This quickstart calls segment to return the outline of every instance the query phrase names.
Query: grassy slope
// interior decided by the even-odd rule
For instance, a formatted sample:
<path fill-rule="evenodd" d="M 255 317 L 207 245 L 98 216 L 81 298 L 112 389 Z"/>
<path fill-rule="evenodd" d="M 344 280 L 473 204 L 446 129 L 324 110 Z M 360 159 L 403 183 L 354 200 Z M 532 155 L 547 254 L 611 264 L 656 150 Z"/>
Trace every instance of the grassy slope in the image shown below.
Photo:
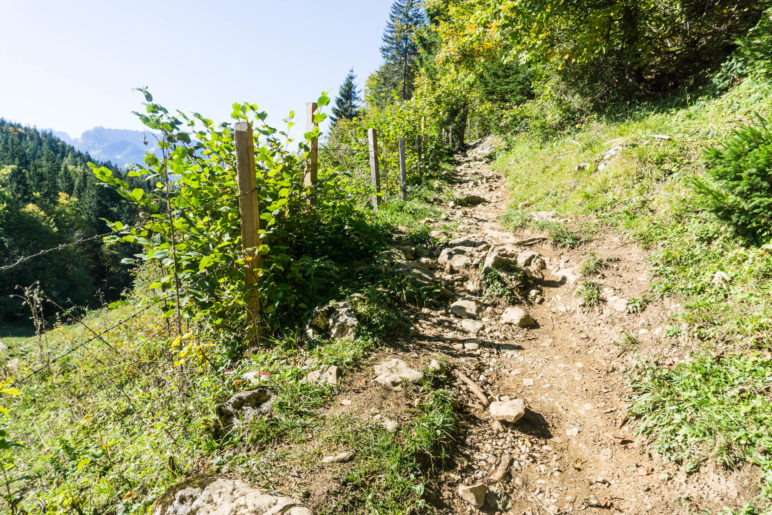
<path fill-rule="evenodd" d="M 0 496 L 30 512 L 99 512 L 120 509 L 125 513 L 144 513 L 168 487 L 193 474 L 219 474 L 242 477 L 271 491 L 275 475 L 285 472 L 288 449 L 303 456 L 294 472 L 310 475 L 320 459 L 318 445 L 342 443 L 358 451 L 347 475 L 332 478 L 343 486 L 345 495 L 338 506 L 318 505 L 319 510 L 399 512 L 423 506 L 433 460 L 446 454 L 456 425 L 452 399 L 444 386 L 446 378 L 438 374 L 418 387 L 425 394 L 423 403 L 409 410 L 414 419 L 392 435 L 370 420 L 325 420 L 320 414 L 339 388 L 301 383 L 310 370 L 332 364 L 340 366 L 344 376 L 355 372 L 389 335 L 399 331 L 400 309 L 422 300 L 427 292 L 400 277 L 379 274 L 374 271 L 357 286 L 367 299 L 358 303 L 361 326 L 355 339 L 301 341 L 292 331 L 250 356 L 231 356 L 215 334 L 191 335 L 178 340 L 163 319 L 159 305 L 106 335 L 109 346 L 97 340 L 54 362 L 48 372 L 37 375 L 20 385 L 22 396 L 2 399 L 10 411 L 8 434 L 23 447 L 0 451 L 1 463 L 12 464 L 8 478 L 22 478 L 11 485 L 11 496 L 0 476 Z M 243 373 L 256 370 L 266 374 L 264 384 L 277 395 L 272 417 L 255 421 L 248 426 L 217 437 L 215 406 L 249 385 L 240 379 Z M 395 229 L 406 243 L 428 243 L 427 230 L 417 221 L 440 213 L 422 198 L 443 195 L 443 182 L 411 192 L 411 202 L 389 202 L 371 222 Z M 81 325 L 60 326 L 45 335 L 43 347 L 49 358 L 58 356 L 91 336 Z M 36 337 L 3 338 L 10 351 L 3 359 L 20 359 L 20 378 L 43 362 Z M 84 321 L 97 332 L 134 313 L 141 295 L 141 284 L 131 305 L 91 312 Z M 310 434 L 318 435 L 313 449 L 303 447 Z M 286 495 L 304 496 L 306 492 L 282 491 Z M 356 276 L 355 270 L 340 270 L 343 275 Z"/>
<path fill-rule="evenodd" d="M 576 130 L 570 137 L 544 142 L 522 134 L 512 141 L 512 150 L 498 159 L 496 166 L 511 179 L 512 199 L 506 218 L 511 225 L 524 224 L 527 211 L 552 210 L 578 219 L 586 237 L 604 225 L 614 227 L 652 251 L 651 266 L 656 278 L 651 285 L 651 296 L 678 294 L 686 299 L 685 312 L 679 319 L 670 321 L 669 332 L 688 331 L 704 344 L 700 355 L 669 370 L 652 363 L 642 363 L 632 380 L 634 391 L 631 413 L 644 419 L 638 426 L 664 455 L 694 467 L 707 458 L 732 466 L 747 460 L 762 466 L 766 498 L 758 501 L 768 506 L 772 493 L 772 388 L 772 362 L 769 351 L 772 346 L 772 255 L 769 249 L 746 247 L 727 228 L 702 209 L 689 184 L 689 177 L 703 173 L 702 159 L 704 150 L 720 141 L 734 129 L 751 121 L 754 112 L 768 118 L 772 115 L 772 84 L 750 79 L 719 97 L 687 98 L 619 113 L 614 119 L 596 120 Z M 719 269 L 732 279 L 727 287 L 710 283 Z M 599 169 L 603 154 L 621 145 L 618 153 Z"/>

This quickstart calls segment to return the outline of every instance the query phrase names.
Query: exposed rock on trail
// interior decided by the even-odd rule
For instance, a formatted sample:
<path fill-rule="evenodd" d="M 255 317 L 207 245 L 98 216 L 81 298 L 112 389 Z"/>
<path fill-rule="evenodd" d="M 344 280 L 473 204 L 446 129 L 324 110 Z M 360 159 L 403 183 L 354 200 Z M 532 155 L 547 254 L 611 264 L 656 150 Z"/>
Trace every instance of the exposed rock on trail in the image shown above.
<path fill-rule="evenodd" d="M 625 373 L 633 364 L 633 353 L 618 345 L 621 334 L 634 335 L 638 354 L 669 359 L 679 350 L 663 344 L 656 336 L 678 305 L 668 300 L 651 302 L 642 313 L 628 311 L 629 298 L 642 298 L 650 285 L 645 252 L 606 230 L 574 250 L 553 246 L 545 236 L 524 231 L 514 233 L 504 230 L 497 221 L 508 205 L 504 178 L 489 168 L 485 157 L 493 151 L 484 144 L 472 149 L 456 163 L 456 199 L 483 197 L 487 202 L 457 205 L 447 212 L 459 229 L 438 251 L 436 278 L 452 286 L 457 295 L 445 310 L 424 309 L 414 317 L 415 336 L 407 343 L 408 348 L 445 355 L 457 380 L 454 390 L 464 406 L 467 429 L 457 451 L 455 465 L 441 476 L 442 513 L 553 513 L 636 513 L 659 514 L 686 513 L 691 507 L 714 510 L 740 505 L 755 495 L 754 480 L 744 484 L 743 475 L 710 467 L 689 475 L 675 465 L 661 461 L 635 434 L 625 414 L 628 391 Z M 598 308 L 584 308 L 575 292 L 581 277 L 578 271 L 590 250 L 602 257 L 614 257 L 604 273 L 604 284 L 613 289 Z M 488 270 L 525 275 L 527 283 L 517 283 L 509 301 L 487 295 L 482 282 Z M 534 220 L 559 221 L 555 212 L 534 212 L 529 215 Z"/>
<path fill-rule="evenodd" d="M 248 486 L 243 481 L 220 478 L 203 481 L 201 485 L 189 480 L 189 485 L 171 489 L 164 497 L 154 511 L 154 515 L 273 515 L 277 514 L 294 515 L 312 515 L 312 511 L 304 507 L 297 501 L 291 498 L 269 495 Z"/>

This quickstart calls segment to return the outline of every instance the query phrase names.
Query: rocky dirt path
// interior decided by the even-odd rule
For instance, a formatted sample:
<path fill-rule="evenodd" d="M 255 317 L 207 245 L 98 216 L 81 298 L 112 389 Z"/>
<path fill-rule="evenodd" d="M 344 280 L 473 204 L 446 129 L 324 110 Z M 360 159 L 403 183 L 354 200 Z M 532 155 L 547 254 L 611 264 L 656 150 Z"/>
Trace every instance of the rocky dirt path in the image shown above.
<path fill-rule="evenodd" d="M 636 354 L 669 360 L 679 353 L 676 347 L 663 347 L 659 337 L 670 313 L 681 309 L 672 299 L 653 303 L 640 313 L 628 313 L 628 299 L 641 297 L 649 285 L 645 252 L 611 233 L 596 233 L 591 241 L 574 250 L 556 247 L 540 234 L 505 231 L 497 219 L 506 210 L 508 197 L 505 179 L 471 151 L 456 163 L 456 196 L 465 207 L 451 206 L 447 216 L 458 223 L 455 234 L 450 234 L 437 262 L 425 261 L 426 266 L 437 266 L 436 275 L 454 288 L 456 295 L 443 312 L 426 308 L 413 319 L 413 337 L 407 343 L 414 356 L 446 358 L 455 369 L 457 395 L 464 401 L 465 428 L 453 469 L 442 473 L 442 511 L 449 513 L 501 512 L 522 514 L 595 513 L 687 513 L 738 505 L 753 493 L 750 475 L 730 473 L 708 466 L 689 476 L 674 465 L 663 462 L 634 434 L 626 415 L 626 374 Z M 528 291 L 521 292 L 526 299 L 514 307 L 484 297 L 481 269 L 516 262 L 527 270 Z M 604 301 L 596 308 L 583 308 L 575 291 L 581 279 L 579 269 L 590 249 L 608 264 L 596 281 L 602 284 Z M 518 418 L 522 400 L 526 413 L 514 423 L 506 421 Z"/>

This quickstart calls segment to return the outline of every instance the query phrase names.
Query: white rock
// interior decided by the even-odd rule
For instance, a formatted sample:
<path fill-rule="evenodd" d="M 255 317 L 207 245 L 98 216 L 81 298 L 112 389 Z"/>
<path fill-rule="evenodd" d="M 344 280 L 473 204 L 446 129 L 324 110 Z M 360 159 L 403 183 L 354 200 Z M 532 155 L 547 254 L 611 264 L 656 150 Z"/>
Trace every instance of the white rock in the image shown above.
<path fill-rule="evenodd" d="M 450 309 L 452 313 L 462 318 L 476 318 L 478 313 L 479 305 L 474 299 L 459 299 L 450 306 Z"/>
<path fill-rule="evenodd" d="M 310 372 L 302 381 L 302 382 L 310 384 L 326 384 L 334 386 L 338 384 L 338 380 L 340 376 L 340 369 L 336 366 L 331 366 Z"/>
<path fill-rule="evenodd" d="M 471 333 L 475 334 L 481 331 L 484 327 L 484 323 L 480 321 L 472 319 L 463 319 L 461 322 L 461 327 L 465 330 Z"/>
<path fill-rule="evenodd" d="M 519 253 L 517 257 L 517 265 L 522 268 L 530 265 L 533 260 L 539 257 L 538 253 L 534 251 L 529 250 Z"/>
<path fill-rule="evenodd" d="M 607 302 L 610 307 L 615 310 L 619 312 L 627 312 L 628 300 L 624 298 L 616 296 L 611 296 L 613 297 L 608 298 Z"/>
<path fill-rule="evenodd" d="M 399 428 L 399 423 L 396 421 L 389 418 L 384 417 L 381 422 L 381 424 L 387 432 L 395 433 Z"/>
<path fill-rule="evenodd" d="M 478 508 L 482 507 L 485 502 L 485 498 L 488 492 L 488 488 L 483 484 L 468 485 L 460 485 L 458 492 L 460 497 L 467 502 Z"/>
<path fill-rule="evenodd" d="M 259 371 L 253 371 L 242 374 L 241 378 L 252 385 L 256 385 L 269 379 L 269 375 L 262 373 Z"/>
<path fill-rule="evenodd" d="M 312 511 L 304 507 L 296 500 L 291 498 L 268 495 L 249 487 L 244 481 L 227 479 L 216 479 L 205 486 L 191 482 L 191 486 L 178 489 L 172 498 L 164 502 L 163 500 L 155 507 L 154 515 L 273 515 L 277 514 L 292 515 L 312 515 Z"/>
<path fill-rule="evenodd" d="M 513 400 L 492 402 L 489 407 L 489 411 L 493 420 L 504 421 L 514 423 L 524 416 L 525 412 L 525 402 L 521 399 L 515 399 Z"/>
<path fill-rule="evenodd" d="M 354 455 L 354 451 L 345 451 L 333 456 L 327 456 L 320 461 L 324 464 L 337 463 L 345 462 L 352 459 Z"/>
<path fill-rule="evenodd" d="M 515 325 L 526 328 L 537 326 L 536 322 L 525 309 L 518 307 L 509 307 L 501 314 L 501 323 Z"/>
<path fill-rule="evenodd" d="M 391 388 L 394 388 L 404 381 L 410 383 L 418 382 L 423 378 L 424 374 L 408 366 L 404 361 L 397 358 L 375 365 L 374 370 L 376 375 L 375 382 Z"/>

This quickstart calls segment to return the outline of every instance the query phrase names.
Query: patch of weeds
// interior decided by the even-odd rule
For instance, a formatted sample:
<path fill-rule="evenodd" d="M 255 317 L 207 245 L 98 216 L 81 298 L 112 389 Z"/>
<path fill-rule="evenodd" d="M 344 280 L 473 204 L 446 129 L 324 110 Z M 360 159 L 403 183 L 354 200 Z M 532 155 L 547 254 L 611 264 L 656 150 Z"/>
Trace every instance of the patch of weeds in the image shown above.
<path fill-rule="evenodd" d="M 512 205 L 510 205 L 504 214 L 499 217 L 500 223 L 509 230 L 514 231 L 524 226 L 528 221 L 528 216 L 518 209 L 517 209 Z"/>
<path fill-rule="evenodd" d="M 628 299 L 627 312 L 631 314 L 637 314 L 642 312 L 646 307 L 649 301 L 644 297 L 639 298 L 637 297 L 633 297 Z"/>
<path fill-rule="evenodd" d="M 342 491 L 336 493 L 334 504 L 323 508 L 321 513 L 420 513 L 431 511 L 425 495 L 432 487 L 432 473 L 451 459 L 459 424 L 451 391 L 439 389 L 429 392 L 413 413 L 412 421 L 396 434 L 390 433 L 379 425 L 360 422 L 349 419 L 339 419 L 331 439 L 355 452 L 355 460 L 347 466 L 341 478 Z"/>
<path fill-rule="evenodd" d="M 665 327 L 664 333 L 666 337 L 673 338 L 679 338 L 682 333 L 682 325 L 669 325 Z"/>
<path fill-rule="evenodd" d="M 638 363 L 634 369 L 631 384 L 633 392 L 629 414 L 641 420 L 635 430 L 651 439 L 656 450 L 665 456 L 685 465 L 688 470 L 693 470 L 708 459 L 728 467 L 737 467 L 742 461 L 749 461 L 761 467 L 763 475 L 763 489 L 766 496 L 772 500 L 772 421 L 770 381 L 772 377 L 772 359 L 764 356 L 731 355 L 717 356 L 704 355 L 670 368 L 663 368 L 648 362 Z"/>
<path fill-rule="evenodd" d="M 589 307 L 595 307 L 601 304 L 601 289 L 600 284 L 594 281 L 586 280 L 581 282 L 581 284 L 577 291 L 577 293 L 581 299 L 584 306 Z"/>
<path fill-rule="evenodd" d="M 606 263 L 594 253 L 595 252 L 590 251 L 581 266 L 580 271 L 583 276 L 593 276 L 598 274 L 607 267 Z"/>
<path fill-rule="evenodd" d="M 638 339 L 633 335 L 627 331 L 624 331 L 620 336 L 620 337 L 613 343 L 621 349 L 620 355 L 626 352 L 634 350 L 639 344 Z"/>
<path fill-rule="evenodd" d="M 510 304 L 521 302 L 523 300 L 521 292 L 525 290 L 528 286 L 527 277 L 523 271 L 517 267 L 511 267 L 506 270 L 502 270 L 495 268 L 489 268 L 483 273 L 482 284 L 484 293 L 483 300 L 487 300 L 498 299 Z"/>
<path fill-rule="evenodd" d="M 558 246 L 562 246 L 570 248 L 574 248 L 585 242 L 582 238 L 565 227 L 565 225 L 559 222 L 553 221 L 541 221 L 536 224 L 538 228 L 547 232 L 553 243 Z"/>
<path fill-rule="evenodd" d="M 356 332 L 359 337 L 376 339 L 405 331 L 407 326 L 395 307 L 392 307 L 390 299 L 391 291 L 373 287 L 367 291 L 364 295 L 356 297 L 353 307 L 356 313 L 356 317 L 359 322 Z"/>
<path fill-rule="evenodd" d="M 417 224 L 409 229 L 409 231 L 406 237 L 406 241 L 410 244 L 416 246 L 423 245 L 427 245 L 431 243 L 431 239 L 430 234 L 431 230 L 431 226 L 424 224 Z"/>

